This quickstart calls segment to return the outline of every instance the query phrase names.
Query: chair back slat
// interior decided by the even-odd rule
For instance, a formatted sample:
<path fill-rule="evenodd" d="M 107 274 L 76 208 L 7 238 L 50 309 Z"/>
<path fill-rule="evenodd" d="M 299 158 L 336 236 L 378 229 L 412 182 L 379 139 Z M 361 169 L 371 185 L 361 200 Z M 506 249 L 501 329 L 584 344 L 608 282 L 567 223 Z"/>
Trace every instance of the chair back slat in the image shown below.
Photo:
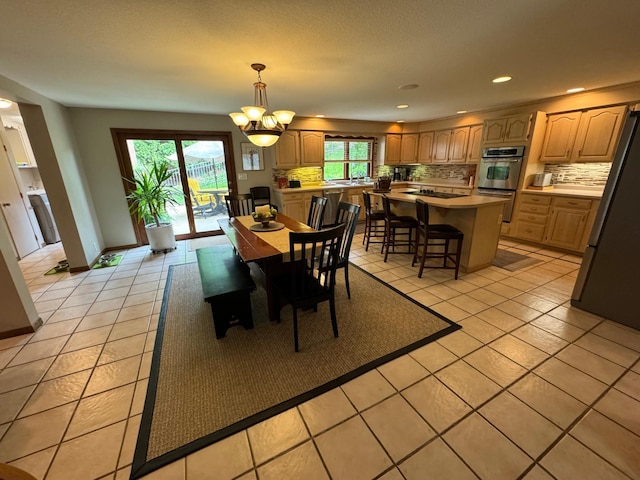
<path fill-rule="evenodd" d="M 335 274 L 345 229 L 344 223 L 337 226 L 314 232 L 290 232 L 289 239 L 291 260 L 296 262 L 299 267 L 299 273 L 291 276 L 291 289 L 294 293 L 294 297 L 305 296 L 313 296 L 313 289 L 318 290 L 318 295 L 327 294 L 317 287 L 332 289 L 335 284 Z"/>
<path fill-rule="evenodd" d="M 225 201 L 228 212 L 229 217 L 243 216 L 250 215 L 254 210 L 253 198 L 251 194 L 231 194 L 225 196 Z"/>
<path fill-rule="evenodd" d="M 344 202 L 339 202 L 337 210 L 334 225 L 345 224 L 345 229 L 338 261 L 341 264 L 348 260 L 350 249 L 357 225 L 361 206 Z"/>
<path fill-rule="evenodd" d="M 309 212 L 308 216 L 307 225 L 316 230 L 320 230 L 322 227 L 323 217 L 327 202 L 327 197 L 320 197 L 313 195 L 311 201 Z"/>

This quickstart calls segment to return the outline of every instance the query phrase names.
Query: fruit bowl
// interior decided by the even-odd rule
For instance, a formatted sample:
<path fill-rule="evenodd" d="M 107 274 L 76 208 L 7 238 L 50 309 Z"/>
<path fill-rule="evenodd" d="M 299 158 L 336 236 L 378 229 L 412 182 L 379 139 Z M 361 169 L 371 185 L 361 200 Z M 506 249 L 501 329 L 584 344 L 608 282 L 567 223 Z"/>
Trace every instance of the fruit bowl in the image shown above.
<path fill-rule="evenodd" d="M 276 219 L 277 210 L 271 209 L 269 214 L 261 212 L 260 213 L 254 212 L 252 214 L 254 221 L 261 223 L 264 228 L 268 227 L 270 222 Z"/>

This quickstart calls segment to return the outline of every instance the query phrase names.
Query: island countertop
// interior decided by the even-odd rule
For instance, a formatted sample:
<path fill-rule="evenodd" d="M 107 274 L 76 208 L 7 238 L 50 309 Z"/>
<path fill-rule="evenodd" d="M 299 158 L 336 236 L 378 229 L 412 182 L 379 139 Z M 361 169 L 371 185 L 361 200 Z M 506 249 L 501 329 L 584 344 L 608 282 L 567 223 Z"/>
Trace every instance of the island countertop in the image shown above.
<path fill-rule="evenodd" d="M 393 189 L 385 195 L 391 200 L 414 203 L 418 197 L 431 206 L 440 208 L 455 209 L 479 208 L 504 204 L 508 203 L 509 199 L 494 197 L 475 195 L 467 195 L 454 198 L 441 198 L 422 195 L 418 195 L 403 193 L 409 191 L 416 191 L 411 189 Z M 376 195 L 383 195 L 378 193 L 373 193 Z"/>
<path fill-rule="evenodd" d="M 429 206 L 429 223 L 454 225 L 464 233 L 460 264 L 463 272 L 472 272 L 491 265 L 497 250 L 502 221 L 504 205 L 509 201 L 501 198 L 472 195 L 447 199 L 403 193 L 409 191 L 415 191 L 415 189 L 399 188 L 384 194 L 390 199 L 392 211 L 400 215 L 410 215 L 415 217 L 416 212 L 415 203 L 418 198 L 424 200 Z M 376 192 L 373 197 L 383 195 Z M 381 199 L 375 203 L 381 204 Z"/>

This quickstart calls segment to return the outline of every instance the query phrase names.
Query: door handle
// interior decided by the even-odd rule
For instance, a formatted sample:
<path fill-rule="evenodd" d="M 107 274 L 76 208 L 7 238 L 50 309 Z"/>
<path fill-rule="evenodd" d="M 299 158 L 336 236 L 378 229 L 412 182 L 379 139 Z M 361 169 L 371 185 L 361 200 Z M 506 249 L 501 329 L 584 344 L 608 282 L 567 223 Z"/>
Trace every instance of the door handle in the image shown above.
<path fill-rule="evenodd" d="M 12 205 L 9 203 L 2 203 L 3 208 L 4 207 L 8 207 Z"/>

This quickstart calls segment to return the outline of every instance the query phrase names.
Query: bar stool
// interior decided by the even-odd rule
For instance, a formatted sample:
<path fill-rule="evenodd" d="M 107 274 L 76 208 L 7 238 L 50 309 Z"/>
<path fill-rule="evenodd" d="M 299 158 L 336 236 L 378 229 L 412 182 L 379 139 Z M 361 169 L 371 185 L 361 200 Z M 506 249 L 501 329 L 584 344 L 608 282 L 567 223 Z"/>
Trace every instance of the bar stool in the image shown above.
<path fill-rule="evenodd" d="M 416 213 L 418 225 L 415 245 L 414 256 L 412 262 L 413 267 L 418 257 L 418 250 L 421 243 L 421 237 L 424 237 L 424 242 L 422 254 L 420 260 L 420 266 L 418 278 L 421 278 L 425 264 L 426 258 L 432 258 L 443 259 L 443 266 L 427 265 L 427 268 L 432 268 L 455 269 L 455 279 L 458 279 L 459 266 L 461 254 L 463 238 L 463 232 L 451 225 L 445 224 L 429 224 L 429 213 L 428 204 L 420 199 L 416 199 Z M 457 247 L 455 253 L 449 251 L 449 247 L 452 240 L 457 240 Z M 428 252 L 428 247 L 442 248 L 442 251 L 435 251 Z M 447 260 L 453 261 L 453 266 L 447 266 Z"/>
<path fill-rule="evenodd" d="M 408 251 L 399 253 L 412 253 L 413 241 L 413 231 L 418 229 L 418 221 L 414 218 L 410 216 L 399 216 L 391 213 L 390 202 L 386 195 L 382 195 L 382 202 L 385 215 L 385 232 L 383 250 L 385 251 L 384 262 L 386 262 L 388 257 L 390 247 L 392 247 L 392 253 L 395 253 L 395 246 L 406 246 Z"/>
<path fill-rule="evenodd" d="M 370 243 L 381 243 L 384 247 L 384 237 L 385 227 L 384 223 L 385 216 L 383 210 L 373 210 L 371 202 L 370 193 L 366 191 L 362 191 L 365 210 L 365 226 L 363 240 L 363 245 L 365 245 L 365 251 L 368 251 L 368 247 Z M 371 238 L 380 238 L 380 240 L 371 241 Z"/>

